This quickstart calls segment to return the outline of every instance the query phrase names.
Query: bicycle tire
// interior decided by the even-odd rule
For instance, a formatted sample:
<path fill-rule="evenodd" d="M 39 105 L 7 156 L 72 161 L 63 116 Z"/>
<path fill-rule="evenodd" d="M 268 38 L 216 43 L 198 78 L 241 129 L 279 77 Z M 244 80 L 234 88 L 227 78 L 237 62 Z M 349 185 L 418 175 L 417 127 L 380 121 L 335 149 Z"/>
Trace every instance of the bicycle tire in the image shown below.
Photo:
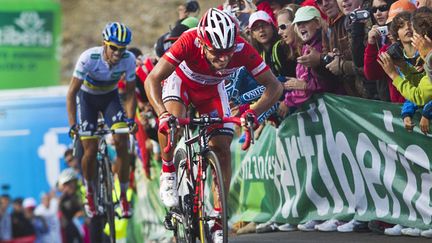
<path fill-rule="evenodd" d="M 113 181 L 111 168 L 111 164 L 108 158 L 106 156 L 103 160 L 103 167 L 104 179 L 103 184 L 105 187 L 104 204 L 106 210 L 105 211 L 105 215 L 106 223 L 108 224 L 109 228 L 109 235 L 108 235 L 110 243 L 114 243 L 116 242 L 115 219 L 115 215 L 113 197 L 112 193 L 114 188 L 113 187 Z"/>
<path fill-rule="evenodd" d="M 214 222 L 213 228 L 217 223 L 219 228 L 223 231 L 223 241 L 224 243 L 228 242 L 228 238 L 227 207 L 225 190 L 224 186 L 223 181 L 222 171 L 220 165 L 219 160 L 216 155 L 213 151 L 209 150 L 202 156 L 203 162 L 202 160 L 203 166 L 206 166 L 206 171 L 205 169 L 207 183 L 206 184 L 205 191 L 200 191 L 200 193 L 204 193 L 204 201 L 199 209 L 199 218 L 200 238 L 201 242 L 213 242 L 212 237 L 212 231 L 209 224 L 211 220 Z M 217 216 L 211 215 L 211 211 L 214 207 L 214 203 L 213 192 L 213 185 L 215 190 L 217 190 L 219 197 L 218 199 L 221 211 Z"/>
<path fill-rule="evenodd" d="M 174 237 L 176 240 L 176 242 L 182 242 L 195 243 L 196 239 L 194 219 L 193 210 L 193 193 L 194 184 L 193 177 L 188 172 L 188 167 L 187 163 L 188 157 L 187 152 L 183 148 L 179 148 L 176 152 L 174 156 L 174 164 L 176 168 L 178 181 L 179 199 L 179 204 L 177 212 L 180 212 L 182 218 L 182 222 L 178 221 L 175 217 L 173 218 L 174 232 Z"/>

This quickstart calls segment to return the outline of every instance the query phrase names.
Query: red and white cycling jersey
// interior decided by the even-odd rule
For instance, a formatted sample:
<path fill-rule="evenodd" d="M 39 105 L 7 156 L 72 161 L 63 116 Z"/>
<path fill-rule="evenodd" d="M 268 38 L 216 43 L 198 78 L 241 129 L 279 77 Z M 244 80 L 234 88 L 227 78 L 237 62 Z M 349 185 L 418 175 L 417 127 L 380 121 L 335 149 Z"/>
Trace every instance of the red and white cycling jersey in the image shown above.
<path fill-rule="evenodd" d="M 212 70 L 206 59 L 198 40 L 196 28 L 193 28 L 182 35 L 164 55 L 163 58 L 172 64 L 178 66 L 176 70 L 177 75 L 185 82 L 191 81 L 192 82 L 203 85 L 215 85 L 224 80 L 238 68 L 244 66 L 253 76 L 257 76 L 265 71 L 269 69 L 256 50 L 242 38 L 238 37 L 236 41 L 236 47 L 235 52 L 231 60 L 225 69 L 216 71 Z"/>
<path fill-rule="evenodd" d="M 229 104 L 224 82 L 227 78 L 239 68 L 243 66 L 253 75 L 257 76 L 269 69 L 257 51 L 241 37 L 237 38 L 235 52 L 226 68 L 216 71 L 212 70 L 210 65 L 207 61 L 198 40 L 196 27 L 184 33 L 164 55 L 163 58 L 178 68 L 164 81 L 162 93 L 163 102 L 174 100 L 182 102 L 187 106 L 191 103 L 194 105 L 200 114 L 207 114 L 211 117 L 227 117 L 231 115 Z M 232 134 L 233 124 L 227 123 L 212 126 L 224 134 L 225 133 Z"/>

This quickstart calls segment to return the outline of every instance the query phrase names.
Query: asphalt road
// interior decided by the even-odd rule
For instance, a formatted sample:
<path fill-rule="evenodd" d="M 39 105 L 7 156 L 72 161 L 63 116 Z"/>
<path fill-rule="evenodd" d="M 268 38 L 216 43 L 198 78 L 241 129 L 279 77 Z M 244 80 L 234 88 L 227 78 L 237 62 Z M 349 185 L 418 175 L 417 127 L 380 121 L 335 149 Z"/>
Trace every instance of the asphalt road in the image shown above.
<path fill-rule="evenodd" d="M 317 242 L 322 243 L 349 243 L 354 242 L 361 243 L 359 242 L 376 243 L 407 243 L 414 242 L 412 243 L 432 242 L 432 239 L 429 239 L 421 237 L 393 236 L 379 235 L 375 233 L 350 233 L 328 232 L 307 232 L 296 231 L 292 232 L 278 232 L 255 234 L 249 234 L 230 236 L 229 242 L 246 243 L 284 242 L 291 243 L 313 243 Z"/>

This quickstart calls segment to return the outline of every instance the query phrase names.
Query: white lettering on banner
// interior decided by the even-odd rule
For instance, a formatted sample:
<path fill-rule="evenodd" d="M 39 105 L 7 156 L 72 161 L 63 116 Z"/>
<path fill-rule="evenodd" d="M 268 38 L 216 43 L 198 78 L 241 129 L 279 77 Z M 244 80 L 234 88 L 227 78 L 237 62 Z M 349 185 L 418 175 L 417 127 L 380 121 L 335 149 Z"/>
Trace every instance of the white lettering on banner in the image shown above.
<path fill-rule="evenodd" d="M 274 155 L 269 156 L 268 150 L 265 156 L 266 157 L 261 156 L 257 156 L 255 155 L 247 157 L 246 161 L 242 164 L 242 178 L 245 180 L 251 180 L 260 179 L 269 180 L 274 178 L 273 169 L 274 171 L 275 160 L 276 160 Z"/>
<path fill-rule="evenodd" d="M 339 193 L 338 192 L 330 173 L 327 163 L 324 157 L 323 139 L 322 135 L 316 135 L 315 137 L 317 144 L 317 153 L 318 167 L 318 171 L 323 182 L 332 197 L 332 198 L 334 202 L 333 213 L 338 213 L 342 212 L 344 205 L 343 206 L 343 201 Z"/>
<path fill-rule="evenodd" d="M 333 137 L 333 131 L 328 114 L 324 101 L 320 98 L 318 108 L 322 116 L 328 152 L 341 185 L 348 203 L 348 213 L 354 213 L 356 208 L 363 208 L 367 205 L 357 205 L 357 203 L 367 203 L 367 200 L 363 200 L 362 197 L 365 197 L 365 192 L 364 183 L 358 167 L 358 164 L 351 150 L 346 137 L 342 132 L 337 132 L 335 137 Z M 350 188 L 347 176 L 347 174 L 344 169 L 344 163 L 347 159 L 351 168 L 354 181 L 354 193 Z"/>
<path fill-rule="evenodd" d="M 276 221 L 275 218 L 280 214 L 282 207 L 282 200 L 284 197 L 284 195 L 282 195 L 282 191 L 281 184 L 282 186 L 281 177 L 281 165 L 276 161 L 278 160 L 274 160 L 273 163 L 273 182 L 278 193 L 279 199 L 279 204 L 273 216 L 270 220 L 271 221 Z M 278 143 L 276 140 L 276 144 Z M 278 156 L 277 153 L 276 156 Z M 278 146 L 277 144 L 276 147 Z"/>
<path fill-rule="evenodd" d="M 416 208 L 418 212 L 421 216 L 425 224 L 430 224 L 431 220 L 432 210 L 430 203 L 431 201 L 430 194 L 432 187 L 432 173 L 430 169 L 430 161 L 427 155 L 419 146 L 415 145 L 411 145 L 407 147 L 405 152 L 405 156 L 408 160 L 412 161 L 423 168 L 427 172 L 421 174 L 421 185 L 420 196 L 417 200 L 415 204 Z"/>
<path fill-rule="evenodd" d="M 303 196 L 307 196 L 315 207 L 317 214 L 322 216 L 328 214 L 332 206 L 329 202 L 334 201 L 333 214 L 339 213 L 345 210 L 348 213 L 355 213 L 360 216 L 373 209 L 378 218 L 391 217 L 398 220 L 407 218 L 411 223 L 420 219 L 428 226 L 432 221 L 432 205 L 431 201 L 432 183 L 432 173 L 428 153 L 416 144 L 410 144 L 404 151 L 395 144 L 387 144 L 372 135 L 372 139 L 365 133 L 358 133 L 357 141 L 351 140 L 341 131 L 334 132 L 326 106 L 323 99 L 318 99 L 317 116 L 310 116 L 311 110 L 307 111 L 308 117 L 301 113 L 297 113 L 298 136 L 284 137 L 276 137 L 276 148 L 277 162 L 267 151 L 264 158 L 257 158 L 249 159 L 249 163 L 254 162 L 254 169 L 251 165 L 245 166 L 256 170 L 250 174 L 254 177 L 266 179 L 272 177 L 280 196 L 280 204 L 278 208 L 278 214 L 285 218 L 291 217 L 296 218 L 306 216 L 299 203 Z M 313 138 L 307 135 L 306 125 L 310 122 L 316 122 L 316 118 L 321 118 L 324 134 L 314 134 Z M 317 193 L 318 188 L 322 188 L 312 176 L 319 175 L 328 192 Z M 388 111 L 384 122 L 387 127 L 391 126 Z M 403 167 L 402 171 L 396 171 L 399 167 Z M 401 207 L 401 203 L 405 203 L 406 207 Z M 366 200 L 370 194 L 371 201 Z M 300 175 L 304 175 L 301 182 Z"/>
<path fill-rule="evenodd" d="M 284 197 L 280 197 L 280 204 L 284 206 L 282 206 L 281 213 L 284 218 L 287 218 L 290 214 L 293 202 L 292 198 L 290 196 L 288 189 L 289 186 L 294 186 L 293 178 L 291 170 L 286 155 L 287 154 L 281 141 L 278 136 L 276 138 L 276 151 L 280 169 L 280 186 L 283 192 Z M 275 181 L 277 176 L 275 171 Z M 276 184 L 276 187 L 279 187 L 279 185 Z"/>
<path fill-rule="evenodd" d="M 381 152 L 384 156 L 385 162 L 383 177 L 383 182 L 387 193 L 390 194 L 393 203 L 392 208 L 392 218 L 396 218 L 400 217 L 401 207 L 399 201 L 394 193 L 392 184 L 396 174 L 397 149 L 397 145 L 392 144 L 388 145 L 382 141 L 378 141 L 379 147 Z"/>
<path fill-rule="evenodd" d="M 62 158 L 67 147 L 66 145 L 59 143 L 58 138 L 58 133 L 67 133 L 69 129 L 67 128 L 50 128 L 44 135 L 43 139 L 44 143 L 38 147 L 38 156 L 45 161 L 45 169 L 46 177 L 51 188 L 54 188 L 57 182 L 60 171 L 60 159 Z"/>
<path fill-rule="evenodd" d="M 380 172 L 381 166 L 379 153 L 365 133 L 360 133 L 358 137 L 358 141 L 356 149 L 356 156 L 359 163 L 360 168 L 363 174 L 364 180 L 367 186 L 371 196 L 375 204 L 376 210 L 376 215 L 379 217 L 383 217 L 389 213 L 389 202 L 386 194 L 382 199 L 376 191 L 375 186 L 381 185 L 383 184 L 380 179 Z M 369 152 L 371 155 L 371 165 L 366 166 L 364 158 Z M 357 211 L 359 215 L 363 215 L 367 210 L 366 206 L 363 208 L 358 208 Z M 367 201 L 367 199 L 365 195 L 361 200 Z M 361 205 L 367 205 L 367 202 L 362 202 Z"/>
<path fill-rule="evenodd" d="M 289 164 L 291 167 L 292 174 L 294 179 L 294 183 L 296 192 L 293 199 L 292 211 L 293 217 L 298 217 L 298 212 L 297 207 L 300 197 L 300 185 L 296 163 L 300 158 L 300 156 L 297 144 L 297 140 L 295 136 L 292 136 L 290 141 L 290 138 L 286 138 L 287 150 L 287 152 L 289 160 Z"/>
<path fill-rule="evenodd" d="M 314 190 L 312 183 L 312 172 L 313 168 L 312 163 L 312 158 L 315 154 L 313 145 L 312 140 L 310 136 L 306 136 L 304 122 L 303 118 L 299 115 L 297 115 L 297 119 L 299 127 L 299 144 L 302 149 L 303 155 L 306 160 L 306 179 L 305 181 L 306 193 L 311 200 L 314 205 L 316 206 L 318 215 L 322 216 L 328 213 L 330 206 L 329 202 L 326 197 L 322 197 Z"/>
<path fill-rule="evenodd" d="M 405 203 L 409 210 L 409 215 L 408 220 L 412 220 L 413 221 L 417 219 L 412 203 L 412 201 L 417 191 L 416 184 L 416 180 L 415 176 L 412 171 L 408 162 L 404 155 L 400 154 L 399 155 L 399 159 L 407 174 L 407 184 L 404 191 L 403 192 L 403 199 Z"/>
<path fill-rule="evenodd" d="M 431 222 L 432 208 L 430 202 L 430 194 L 432 187 L 432 174 L 429 170 L 428 173 L 422 173 L 421 176 L 421 192 L 420 196 L 416 202 L 415 205 L 425 224 L 430 224 Z"/>

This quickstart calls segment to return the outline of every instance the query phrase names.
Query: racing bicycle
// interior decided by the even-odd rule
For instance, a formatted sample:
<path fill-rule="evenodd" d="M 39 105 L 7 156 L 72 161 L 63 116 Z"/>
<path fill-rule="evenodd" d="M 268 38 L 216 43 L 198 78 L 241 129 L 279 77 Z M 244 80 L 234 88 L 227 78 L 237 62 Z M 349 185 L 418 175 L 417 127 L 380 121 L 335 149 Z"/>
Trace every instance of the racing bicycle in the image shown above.
<path fill-rule="evenodd" d="M 209 143 L 210 135 L 208 131 L 209 126 L 214 124 L 229 123 L 241 124 L 240 118 L 234 117 L 213 118 L 203 114 L 198 118 L 176 118 L 172 116 L 168 120 L 170 130 L 167 147 L 163 148 L 167 153 L 174 145 L 175 136 L 177 127 L 183 127 L 185 148 L 178 148 L 175 153 L 174 158 L 174 163 L 176 167 L 178 182 L 177 187 L 179 194 L 179 205 L 170 209 L 166 215 L 164 223 L 166 228 L 174 231 L 174 236 L 177 242 L 196 242 L 197 237 L 202 242 L 212 242 L 212 228 L 216 226 L 223 231 L 223 242 L 228 242 L 228 237 L 227 192 L 225 192 L 221 167 L 217 155 L 208 147 Z M 253 118 L 249 117 L 247 121 L 246 141 L 242 149 L 246 149 L 253 140 Z M 198 129 L 198 133 L 194 136 L 190 127 L 195 125 Z M 221 209 L 218 213 L 214 211 L 215 206 Z M 194 146 L 197 142 L 199 146 Z"/>
<path fill-rule="evenodd" d="M 119 196 L 114 188 L 114 179 L 112 169 L 112 163 L 109 154 L 106 136 L 110 134 L 129 134 L 130 144 L 129 149 L 134 148 L 133 143 L 133 135 L 128 133 L 130 132 L 129 128 L 108 129 L 104 124 L 103 119 L 98 118 L 98 129 L 92 134 L 99 137 L 98 149 L 96 161 L 97 162 L 96 173 L 97 173 L 96 178 L 93 198 L 96 211 L 96 215 L 91 220 L 93 237 L 97 242 L 105 242 L 116 243 L 115 225 L 115 217 L 121 217 L 115 213 L 115 208 L 119 201 Z M 107 224 L 108 232 L 104 231 L 105 226 Z M 76 135 L 74 138 L 76 144 L 78 139 Z"/>

